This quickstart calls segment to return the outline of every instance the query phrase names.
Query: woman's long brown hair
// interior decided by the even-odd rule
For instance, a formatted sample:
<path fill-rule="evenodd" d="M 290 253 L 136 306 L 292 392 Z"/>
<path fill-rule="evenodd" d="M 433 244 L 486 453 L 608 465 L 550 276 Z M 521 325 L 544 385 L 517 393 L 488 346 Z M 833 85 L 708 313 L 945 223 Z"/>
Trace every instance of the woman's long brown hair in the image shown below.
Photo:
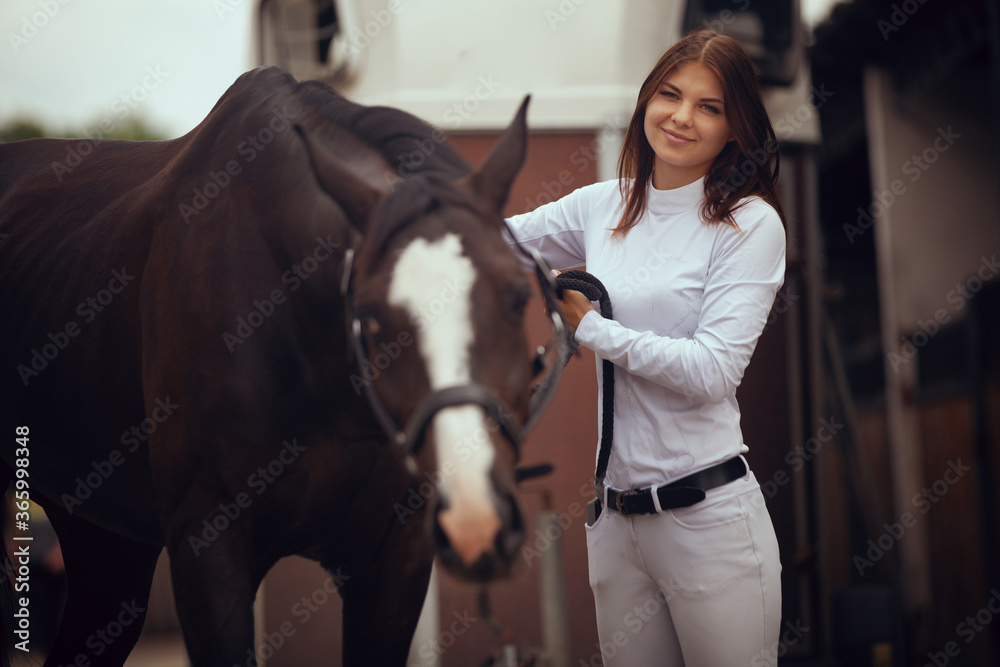
<path fill-rule="evenodd" d="M 641 86 L 635 110 L 627 128 L 618 164 L 618 176 L 622 197 L 625 204 L 622 216 L 612 236 L 622 239 L 639 220 L 646 208 L 647 188 L 653 173 L 655 155 L 645 135 L 644 124 L 647 104 L 659 90 L 662 80 L 683 63 L 701 62 L 716 74 L 723 86 L 725 114 L 734 140 L 727 143 L 710 167 L 705 180 L 705 200 L 700 214 L 709 223 L 725 222 L 737 228 L 733 215 L 746 196 L 759 196 L 776 210 L 784 223 L 785 219 L 778 193 L 777 182 L 779 167 L 778 142 L 761 98 L 756 69 L 741 45 L 733 39 L 708 29 L 698 29 L 685 36 L 662 55 Z"/>

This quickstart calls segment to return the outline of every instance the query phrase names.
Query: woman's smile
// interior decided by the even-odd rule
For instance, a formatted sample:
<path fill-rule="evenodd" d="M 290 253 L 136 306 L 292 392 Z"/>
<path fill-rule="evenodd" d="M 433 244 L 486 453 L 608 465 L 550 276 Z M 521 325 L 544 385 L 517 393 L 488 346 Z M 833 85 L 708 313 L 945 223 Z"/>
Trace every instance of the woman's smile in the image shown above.
<path fill-rule="evenodd" d="M 686 137 L 674 131 L 665 129 L 663 131 L 666 136 L 669 143 L 679 146 L 684 146 L 689 145 L 695 141 L 693 138 Z"/>

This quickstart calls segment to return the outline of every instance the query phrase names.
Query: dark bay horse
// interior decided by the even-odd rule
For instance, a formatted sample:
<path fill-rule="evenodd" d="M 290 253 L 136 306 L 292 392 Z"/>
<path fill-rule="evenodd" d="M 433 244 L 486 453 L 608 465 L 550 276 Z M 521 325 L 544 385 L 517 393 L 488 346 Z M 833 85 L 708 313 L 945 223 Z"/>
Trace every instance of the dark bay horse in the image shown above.
<path fill-rule="evenodd" d="M 0 422 L 3 426 L 0 491 L 25 467 L 31 498 L 43 506 L 60 538 L 69 583 L 67 605 L 48 665 L 121 665 L 139 636 L 156 560 L 164 545 L 169 552 L 177 608 L 194 666 L 249 665 L 253 644 L 252 600 L 263 577 L 277 560 L 293 553 L 317 560 L 335 576 L 344 602 L 345 665 L 403 665 L 425 593 L 434 554 L 456 577 L 482 582 L 508 574 L 524 531 L 513 493 L 519 429 L 530 417 L 531 366 L 522 318 L 531 285 L 502 237 L 501 208 L 526 152 L 525 104 L 483 164 L 474 171 L 437 131 L 398 109 L 360 107 L 316 82 L 299 83 L 277 68 L 259 68 L 240 77 L 199 126 L 181 138 L 160 142 L 37 139 L 0 146 Z M 137 617 L 115 640 L 96 648 L 92 636 L 120 618 L 124 607 Z M 28 435 L 15 462 L 15 432 Z"/>

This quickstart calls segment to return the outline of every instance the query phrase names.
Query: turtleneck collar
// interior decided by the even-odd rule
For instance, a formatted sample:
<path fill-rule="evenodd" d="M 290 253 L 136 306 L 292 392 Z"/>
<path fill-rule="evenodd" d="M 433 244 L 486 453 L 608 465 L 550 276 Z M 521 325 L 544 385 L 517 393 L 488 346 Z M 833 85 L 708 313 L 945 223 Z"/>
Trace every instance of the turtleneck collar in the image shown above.
<path fill-rule="evenodd" d="M 705 176 L 689 184 L 670 190 L 658 190 L 653 187 L 651 178 L 647 188 L 647 206 L 650 211 L 658 213 L 678 213 L 694 209 L 700 205 L 704 197 Z"/>

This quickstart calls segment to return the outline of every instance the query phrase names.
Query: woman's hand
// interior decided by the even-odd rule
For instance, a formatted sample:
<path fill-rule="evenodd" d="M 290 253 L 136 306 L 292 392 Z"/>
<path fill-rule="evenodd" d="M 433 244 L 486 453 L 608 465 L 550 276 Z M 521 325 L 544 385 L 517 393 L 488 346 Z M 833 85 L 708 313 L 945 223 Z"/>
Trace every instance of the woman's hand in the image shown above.
<path fill-rule="evenodd" d="M 585 295 L 575 290 L 563 289 L 562 291 L 561 306 L 564 319 L 574 335 L 577 328 L 583 317 L 594 308 L 592 304 Z"/>

